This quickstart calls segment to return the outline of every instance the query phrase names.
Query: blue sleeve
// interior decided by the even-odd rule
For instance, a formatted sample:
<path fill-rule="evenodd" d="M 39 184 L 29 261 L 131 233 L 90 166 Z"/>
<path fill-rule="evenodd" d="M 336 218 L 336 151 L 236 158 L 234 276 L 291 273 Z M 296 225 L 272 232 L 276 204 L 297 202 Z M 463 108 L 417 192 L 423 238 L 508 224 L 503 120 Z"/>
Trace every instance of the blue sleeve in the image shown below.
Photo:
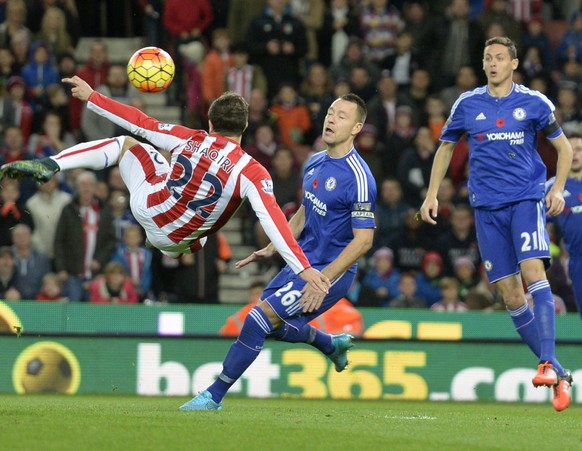
<path fill-rule="evenodd" d="M 440 140 L 448 142 L 458 142 L 462 136 L 466 132 L 465 121 L 464 106 L 462 103 L 462 98 L 459 98 L 452 107 L 450 115 L 445 124 L 442 130 Z"/>
<path fill-rule="evenodd" d="M 539 107 L 535 109 L 538 113 L 538 117 L 536 130 L 540 131 L 548 128 L 552 131 L 545 136 L 549 139 L 554 139 L 561 135 L 563 132 L 556 119 L 554 113 L 555 107 L 551 101 L 544 95 L 540 93 L 540 98 Z"/>
<path fill-rule="evenodd" d="M 350 191 L 351 217 L 352 228 L 359 229 L 376 228 L 375 217 L 375 205 L 377 193 L 375 179 L 367 170 L 362 178 L 358 179 L 357 188 Z"/>

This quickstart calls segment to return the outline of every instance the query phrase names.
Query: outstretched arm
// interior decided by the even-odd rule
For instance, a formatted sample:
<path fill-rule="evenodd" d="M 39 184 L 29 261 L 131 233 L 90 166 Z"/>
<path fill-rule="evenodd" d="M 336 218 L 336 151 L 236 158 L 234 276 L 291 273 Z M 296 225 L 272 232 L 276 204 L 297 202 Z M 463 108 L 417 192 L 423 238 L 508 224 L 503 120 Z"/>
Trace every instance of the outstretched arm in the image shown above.
<path fill-rule="evenodd" d="M 171 152 L 175 148 L 185 141 L 191 139 L 193 130 L 179 125 L 165 124 L 145 114 L 136 108 L 123 104 L 94 91 L 84 80 L 77 76 L 69 78 L 63 78 L 62 81 L 71 85 L 72 96 L 86 103 L 88 109 L 134 134 L 147 140 L 157 147 Z"/>
<path fill-rule="evenodd" d="M 438 189 L 448 169 L 456 143 L 452 142 L 441 142 L 441 143 L 435 155 L 431 172 L 429 185 L 425 199 L 420 209 L 420 215 L 423 221 L 436 225 L 436 219 L 438 212 L 438 204 L 437 195 Z"/>

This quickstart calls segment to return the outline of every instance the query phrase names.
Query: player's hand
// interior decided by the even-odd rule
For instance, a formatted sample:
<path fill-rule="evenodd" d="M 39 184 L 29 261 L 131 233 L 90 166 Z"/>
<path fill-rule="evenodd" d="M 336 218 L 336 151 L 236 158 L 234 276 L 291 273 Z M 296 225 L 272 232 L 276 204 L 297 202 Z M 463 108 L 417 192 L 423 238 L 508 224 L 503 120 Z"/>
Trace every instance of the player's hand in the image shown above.
<path fill-rule="evenodd" d="M 74 97 L 84 102 L 88 100 L 93 91 L 89 84 L 76 75 L 70 78 L 64 78 L 61 80 L 63 83 L 67 83 L 71 85 L 71 92 Z"/>
<path fill-rule="evenodd" d="M 437 225 L 436 219 L 438 211 L 438 200 L 434 197 L 429 198 L 428 196 L 424 201 L 421 207 L 419 212 L 417 214 L 416 219 L 422 219 L 423 221 L 433 225 Z M 417 216 L 420 215 L 420 218 Z"/>
<path fill-rule="evenodd" d="M 316 310 L 322 305 L 323 301 L 327 295 L 327 291 L 323 292 L 312 284 L 308 282 L 302 290 L 302 296 L 300 300 L 300 304 L 303 312 L 308 313 L 312 312 Z"/>
<path fill-rule="evenodd" d="M 562 191 L 551 189 L 546 196 L 545 201 L 546 199 L 547 216 L 557 216 L 564 210 L 565 202 Z"/>
<path fill-rule="evenodd" d="M 304 270 L 299 275 L 303 280 L 307 282 L 302 291 L 303 295 L 300 302 L 304 312 L 311 312 L 320 307 L 326 295 L 328 294 L 331 283 L 327 277 L 319 271 L 311 267 Z"/>
<path fill-rule="evenodd" d="M 268 258 L 274 255 L 275 251 L 274 247 L 270 244 L 264 248 L 254 252 L 249 256 L 235 263 L 235 269 L 239 269 L 247 265 L 252 262 Z"/>

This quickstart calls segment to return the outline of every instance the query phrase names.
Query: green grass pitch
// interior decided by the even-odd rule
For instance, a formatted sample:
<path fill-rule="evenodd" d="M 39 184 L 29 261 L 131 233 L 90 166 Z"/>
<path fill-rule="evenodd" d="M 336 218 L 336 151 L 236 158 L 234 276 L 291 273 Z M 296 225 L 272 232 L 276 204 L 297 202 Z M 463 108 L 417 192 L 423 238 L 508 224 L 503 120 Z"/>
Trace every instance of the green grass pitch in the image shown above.
<path fill-rule="evenodd" d="M 533 449 L 556 450 L 582 449 L 581 407 L 574 405 L 562 413 L 555 413 L 550 404 L 460 403 L 375 401 L 346 401 L 285 399 L 248 399 L 227 397 L 222 412 L 181 412 L 176 409 L 189 398 L 154 398 L 119 396 L 0 395 L 0 438 L 3 450 L 203 450 L 362 450 L 529 450 Z"/>

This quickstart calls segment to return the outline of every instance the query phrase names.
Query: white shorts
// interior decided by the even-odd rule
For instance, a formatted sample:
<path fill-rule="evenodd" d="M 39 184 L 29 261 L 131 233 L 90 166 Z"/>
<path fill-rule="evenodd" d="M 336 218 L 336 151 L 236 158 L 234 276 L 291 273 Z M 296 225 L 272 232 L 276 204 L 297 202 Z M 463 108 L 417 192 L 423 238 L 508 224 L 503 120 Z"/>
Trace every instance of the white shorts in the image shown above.
<path fill-rule="evenodd" d="M 162 213 L 166 210 L 163 204 L 148 208 L 148 196 L 161 190 L 166 186 L 166 182 L 171 170 L 168 162 L 155 148 L 147 144 L 141 143 L 132 147 L 125 152 L 119 163 L 120 173 L 130 193 L 130 207 L 133 214 L 144 230 L 148 241 L 155 247 L 161 250 L 165 255 L 176 258 L 185 253 L 192 253 L 193 241 L 200 241 L 199 246 L 203 246 L 206 240 L 187 240 L 177 243 L 168 238 L 167 234 L 159 228 L 152 218 L 157 214 Z"/>

